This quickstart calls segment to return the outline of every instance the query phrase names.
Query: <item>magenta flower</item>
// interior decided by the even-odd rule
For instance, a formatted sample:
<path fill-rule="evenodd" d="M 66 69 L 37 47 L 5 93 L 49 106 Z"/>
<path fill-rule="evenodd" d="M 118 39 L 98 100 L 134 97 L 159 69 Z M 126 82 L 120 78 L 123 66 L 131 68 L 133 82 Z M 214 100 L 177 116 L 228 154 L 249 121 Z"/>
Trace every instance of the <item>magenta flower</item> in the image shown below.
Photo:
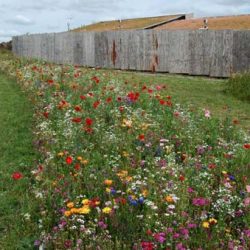
<path fill-rule="evenodd" d="M 209 204 L 209 200 L 201 197 L 197 197 L 199 198 L 195 198 L 192 200 L 192 204 L 196 206 L 204 206 Z"/>
<path fill-rule="evenodd" d="M 161 232 L 163 233 L 158 233 L 154 234 L 154 239 L 159 242 L 162 243 L 166 240 L 165 235 L 165 233 Z"/>
<path fill-rule="evenodd" d="M 197 224 L 193 223 L 189 223 L 187 226 L 187 228 L 192 229 L 197 228 Z"/>

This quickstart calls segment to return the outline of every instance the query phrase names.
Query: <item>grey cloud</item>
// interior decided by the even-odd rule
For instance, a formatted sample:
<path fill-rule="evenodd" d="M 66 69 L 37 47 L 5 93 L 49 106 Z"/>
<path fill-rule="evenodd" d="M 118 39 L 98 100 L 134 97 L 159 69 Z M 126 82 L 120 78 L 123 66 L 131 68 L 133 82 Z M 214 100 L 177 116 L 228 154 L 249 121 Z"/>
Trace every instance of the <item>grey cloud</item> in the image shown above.
<path fill-rule="evenodd" d="M 0 28 L 3 27 L 6 31 L 1 31 L 0 36 L 0 42 L 9 35 L 7 30 L 17 30 L 21 33 L 33 33 L 58 32 L 67 30 L 67 19 L 70 17 L 74 18 L 70 22 L 70 27 L 75 28 L 95 22 L 116 19 L 121 19 L 172 14 L 183 13 L 194 13 L 195 17 L 222 15 L 236 15 L 250 13 L 250 0 L 178 0 L 174 1 L 158 0 L 82 0 L 41 0 L 37 1 L 31 0 L 0 0 Z"/>

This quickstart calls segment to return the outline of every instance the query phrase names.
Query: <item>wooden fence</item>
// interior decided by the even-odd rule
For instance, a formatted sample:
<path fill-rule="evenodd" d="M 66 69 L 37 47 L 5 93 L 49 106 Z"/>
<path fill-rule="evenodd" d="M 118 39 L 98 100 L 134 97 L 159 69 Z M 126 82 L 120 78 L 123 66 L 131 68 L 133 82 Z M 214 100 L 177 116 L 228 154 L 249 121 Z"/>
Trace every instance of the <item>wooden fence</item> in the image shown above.
<path fill-rule="evenodd" d="M 129 70 L 177 73 L 193 75 L 202 75 L 214 77 L 229 77 L 231 73 L 244 71 L 250 69 L 250 31 L 244 31 L 224 30 L 220 31 L 204 30 L 190 31 L 142 30 L 134 31 L 96 32 L 83 32 L 79 33 L 73 32 L 42 34 L 26 35 L 13 37 L 13 51 L 17 56 L 42 59 L 60 64 L 73 64 L 85 66 Z"/>

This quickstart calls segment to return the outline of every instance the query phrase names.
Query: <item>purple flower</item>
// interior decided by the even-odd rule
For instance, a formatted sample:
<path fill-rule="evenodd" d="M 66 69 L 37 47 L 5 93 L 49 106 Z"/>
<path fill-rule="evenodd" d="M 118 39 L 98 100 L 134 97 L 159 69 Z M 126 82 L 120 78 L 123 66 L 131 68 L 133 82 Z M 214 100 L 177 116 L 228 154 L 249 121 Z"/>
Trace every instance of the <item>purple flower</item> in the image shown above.
<path fill-rule="evenodd" d="M 34 245 L 35 246 L 40 246 L 41 245 L 41 241 L 39 240 L 35 240 Z"/>
<path fill-rule="evenodd" d="M 197 154 L 200 155 L 204 154 L 205 150 L 205 147 L 203 146 L 198 146 L 197 149 Z"/>
<path fill-rule="evenodd" d="M 247 238 L 250 238 L 250 229 L 246 229 L 245 231 L 244 229 L 244 233 Z"/>
<path fill-rule="evenodd" d="M 107 227 L 107 223 L 106 225 L 103 221 L 99 221 L 98 224 L 98 226 L 102 228 L 102 229 L 106 229 Z"/>

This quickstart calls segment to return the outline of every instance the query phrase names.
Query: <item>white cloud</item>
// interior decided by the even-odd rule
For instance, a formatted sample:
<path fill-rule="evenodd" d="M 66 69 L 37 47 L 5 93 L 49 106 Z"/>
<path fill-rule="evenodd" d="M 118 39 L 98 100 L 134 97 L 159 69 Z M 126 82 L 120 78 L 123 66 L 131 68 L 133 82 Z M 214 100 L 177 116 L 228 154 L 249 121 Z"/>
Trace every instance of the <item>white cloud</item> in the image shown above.
<path fill-rule="evenodd" d="M 16 15 L 15 17 L 8 20 L 7 21 L 14 24 L 21 25 L 30 25 L 34 24 L 31 19 L 28 18 L 22 15 Z"/>

